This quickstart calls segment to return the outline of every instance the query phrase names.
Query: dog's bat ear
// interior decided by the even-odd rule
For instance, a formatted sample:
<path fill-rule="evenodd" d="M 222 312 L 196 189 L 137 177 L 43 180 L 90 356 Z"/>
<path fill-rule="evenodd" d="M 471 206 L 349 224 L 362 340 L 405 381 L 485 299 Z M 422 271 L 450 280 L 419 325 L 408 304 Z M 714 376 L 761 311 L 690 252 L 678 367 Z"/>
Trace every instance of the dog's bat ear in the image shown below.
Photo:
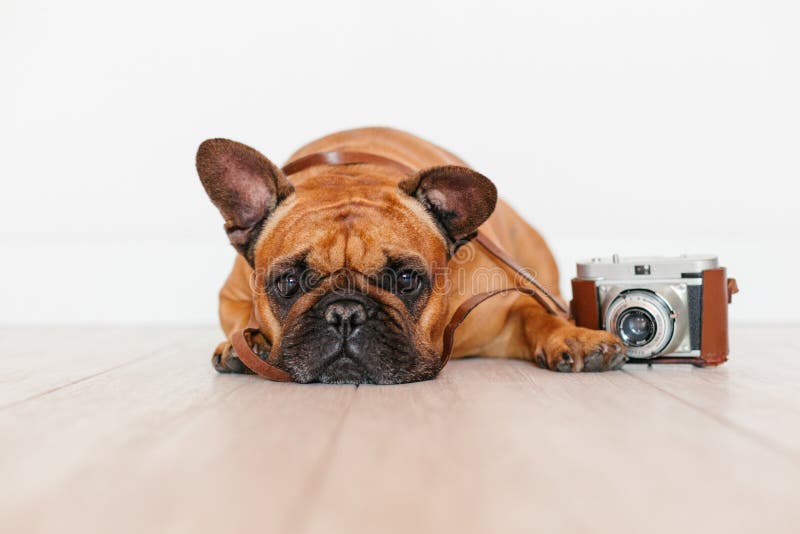
<path fill-rule="evenodd" d="M 434 217 L 451 243 L 457 246 L 474 234 L 482 223 L 487 220 L 495 208 L 497 199 L 496 187 L 488 178 L 466 167 L 454 166 L 440 166 L 423 170 L 416 175 L 400 183 L 399 188 L 418 199 Z"/>
<path fill-rule="evenodd" d="M 225 221 L 225 229 L 233 246 L 252 264 L 252 247 L 265 220 L 281 201 L 295 191 L 283 172 L 268 159 L 254 149 L 243 144 L 225 139 L 208 139 L 201 144 L 196 155 L 196 167 L 201 181 L 212 202 L 220 211 Z"/>

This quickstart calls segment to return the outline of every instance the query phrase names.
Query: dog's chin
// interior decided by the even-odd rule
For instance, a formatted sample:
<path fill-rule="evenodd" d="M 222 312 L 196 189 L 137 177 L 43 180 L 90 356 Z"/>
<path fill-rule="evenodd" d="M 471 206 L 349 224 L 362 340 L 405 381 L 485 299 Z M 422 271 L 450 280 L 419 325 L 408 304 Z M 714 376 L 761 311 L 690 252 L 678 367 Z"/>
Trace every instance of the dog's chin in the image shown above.
<path fill-rule="evenodd" d="M 320 365 L 309 364 L 309 361 L 320 361 L 315 358 L 299 358 L 295 355 L 286 355 L 281 358 L 282 362 L 281 366 L 291 375 L 294 381 L 301 383 L 310 383 L 317 382 L 331 384 L 366 384 L 389 385 L 422 381 L 435 378 L 439 370 L 435 358 L 417 358 L 410 366 L 407 362 L 401 366 L 387 364 L 376 366 L 374 362 L 367 364 L 361 358 L 341 352 L 329 357 Z"/>
<path fill-rule="evenodd" d="M 395 371 L 372 373 L 357 361 L 351 358 L 343 357 L 333 362 L 319 371 L 310 373 L 307 369 L 291 365 L 285 367 L 294 380 L 299 383 L 354 384 L 394 385 L 429 380 L 436 377 L 438 369 L 434 364 L 422 364 L 411 370 Z"/>
<path fill-rule="evenodd" d="M 364 366 L 357 360 L 346 355 L 342 355 L 333 359 L 330 363 L 326 365 L 316 377 L 316 381 L 331 384 L 357 384 L 374 383 Z"/>

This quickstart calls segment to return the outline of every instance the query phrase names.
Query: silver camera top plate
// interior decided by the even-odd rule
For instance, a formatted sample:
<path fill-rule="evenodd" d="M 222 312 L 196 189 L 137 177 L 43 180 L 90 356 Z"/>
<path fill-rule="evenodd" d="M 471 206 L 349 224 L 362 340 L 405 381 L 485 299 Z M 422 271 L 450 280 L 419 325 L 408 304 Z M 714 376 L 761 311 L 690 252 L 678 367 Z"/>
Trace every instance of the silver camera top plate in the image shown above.
<path fill-rule="evenodd" d="M 582 279 L 607 280 L 677 279 L 681 278 L 684 273 L 699 273 L 708 269 L 714 269 L 718 267 L 718 257 L 713 255 L 697 254 L 671 257 L 648 256 L 644 257 L 622 257 L 615 255 L 610 258 L 594 258 L 578 262 L 577 267 L 577 277 Z"/>

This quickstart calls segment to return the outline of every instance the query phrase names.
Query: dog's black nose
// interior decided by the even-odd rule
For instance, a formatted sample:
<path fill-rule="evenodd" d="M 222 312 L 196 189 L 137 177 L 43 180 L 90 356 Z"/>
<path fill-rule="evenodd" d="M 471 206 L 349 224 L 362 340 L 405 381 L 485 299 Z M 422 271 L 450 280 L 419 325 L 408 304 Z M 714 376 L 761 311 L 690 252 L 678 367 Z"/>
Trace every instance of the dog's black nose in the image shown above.
<path fill-rule="evenodd" d="M 337 300 L 328 305 L 325 310 L 324 316 L 326 321 L 335 328 L 344 338 L 349 337 L 358 326 L 364 324 L 367 318 L 367 313 L 363 304 L 354 300 Z"/>

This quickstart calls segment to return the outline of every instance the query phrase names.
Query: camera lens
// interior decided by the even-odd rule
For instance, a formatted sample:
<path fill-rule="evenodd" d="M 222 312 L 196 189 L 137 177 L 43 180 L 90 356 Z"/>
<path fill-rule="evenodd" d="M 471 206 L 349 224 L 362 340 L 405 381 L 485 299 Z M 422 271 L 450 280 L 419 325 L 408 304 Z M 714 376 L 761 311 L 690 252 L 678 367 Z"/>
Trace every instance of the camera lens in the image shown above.
<path fill-rule="evenodd" d="M 669 303 L 653 290 L 642 288 L 636 288 L 623 291 L 616 295 L 604 311 L 603 328 L 619 336 L 628 348 L 627 355 L 632 358 L 653 358 L 668 349 L 675 333 L 675 316 Z"/>
<path fill-rule="evenodd" d="M 647 311 L 641 308 L 631 308 L 621 313 L 617 322 L 617 332 L 626 345 L 634 347 L 640 347 L 646 345 L 655 337 L 656 331 L 656 324 L 652 315 Z"/>

